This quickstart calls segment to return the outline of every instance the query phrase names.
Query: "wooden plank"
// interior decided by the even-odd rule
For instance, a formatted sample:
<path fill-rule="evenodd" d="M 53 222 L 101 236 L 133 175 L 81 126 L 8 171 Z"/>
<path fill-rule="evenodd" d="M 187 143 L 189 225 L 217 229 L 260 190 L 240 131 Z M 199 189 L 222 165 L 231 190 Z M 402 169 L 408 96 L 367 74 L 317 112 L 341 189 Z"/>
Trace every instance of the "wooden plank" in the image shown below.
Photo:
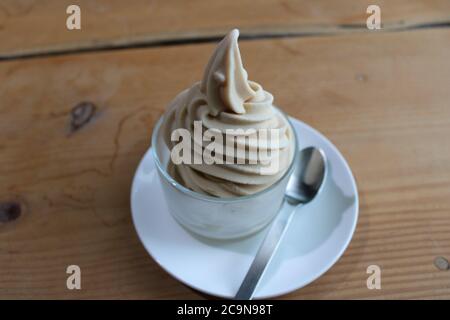
<path fill-rule="evenodd" d="M 83 49 L 157 43 L 161 41 L 196 39 L 221 36 L 227 31 L 235 27 L 240 28 L 244 36 L 299 34 L 313 34 L 343 32 L 366 31 L 367 7 L 374 1 L 366 0 L 325 1 L 289 0 L 269 0 L 256 3 L 250 0 L 234 1 L 221 0 L 217 1 L 184 0 L 170 1 L 158 1 L 140 0 L 132 1 L 110 0 L 81 0 L 76 2 L 81 8 L 82 30 L 68 31 L 66 27 L 66 8 L 73 2 L 68 0 L 49 1 L 27 0 L 2 0 L 0 4 L 0 58 L 25 55 Z M 376 3 L 381 6 L 383 28 L 387 30 L 400 29 L 423 24 L 450 23 L 450 3 L 445 0 L 401 0 L 393 1 L 381 0 Z"/>
<path fill-rule="evenodd" d="M 134 170 L 149 144 L 152 127 L 170 100 L 181 90 L 200 78 L 214 44 L 192 45 L 74 55 L 4 62 L 0 64 L 0 203 L 19 203 L 23 212 L 19 215 L 13 205 L 3 211 L 0 224 L 0 298 L 195 298 L 199 295 L 171 278 L 151 260 L 139 242 L 132 225 L 129 208 L 129 191 Z M 450 298 L 450 271 L 440 271 L 432 263 L 437 256 L 450 257 L 450 150 L 448 146 L 450 134 L 450 67 L 448 59 L 450 51 L 450 29 L 434 29 L 410 32 L 347 35 L 330 37 L 241 41 L 241 49 L 248 74 L 275 95 L 276 103 L 292 116 L 303 120 L 326 134 L 342 151 L 354 171 L 360 191 L 360 217 L 355 236 L 345 254 L 331 270 L 312 284 L 285 297 L 290 299 L 305 298 Z M 98 108 L 90 122 L 73 132 L 70 125 L 72 108 L 82 101 L 92 101 Z M 83 289 L 71 292 L 65 288 L 66 267 L 71 264 L 81 265 L 83 274 Z M 368 290 L 366 269 L 371 263 L 382 267 L 382 290 Z"/>

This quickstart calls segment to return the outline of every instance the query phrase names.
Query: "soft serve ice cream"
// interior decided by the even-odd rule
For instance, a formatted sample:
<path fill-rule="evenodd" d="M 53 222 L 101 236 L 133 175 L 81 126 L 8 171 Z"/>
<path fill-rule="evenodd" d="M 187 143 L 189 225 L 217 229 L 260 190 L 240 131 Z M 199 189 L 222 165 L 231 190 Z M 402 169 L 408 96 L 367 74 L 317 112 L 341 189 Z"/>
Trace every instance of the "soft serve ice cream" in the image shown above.
<path fill-rule="evenodd" d="M 174 150 L 181 136 L 174 133 L 181 129 L 191 134 L 191 154 L 203 160 L 184 163 L 169 161 L 168 172 L 173 178 L 186 187 L 198 193 L 221 197 L 232 197 L 249 195 L 267 188 L 280 179 L 289 167 L 293 158 L 295 140 L 293 131 L 286 118 L 273 104 L 273 96 L 262 88 L 258 83 L 248 80 L 247 72 L 243 67 L 237 40 L 239 35 L 238 30 L 232 30 L 219 44 L 207 65 L 201 82 L 196 83 L 190 88 L 182 92 L 170 103 L 164 116 L 162 134 L 169 149 Z M 210 132 L 209 139 L 194 139 L 198 127 L 204 132 Z M 220 142 L 220 148 L 215 149 L 212 154 L 208 148 L 208 141 Z M 224 161 L 210 161 L 219 159 Z"/>

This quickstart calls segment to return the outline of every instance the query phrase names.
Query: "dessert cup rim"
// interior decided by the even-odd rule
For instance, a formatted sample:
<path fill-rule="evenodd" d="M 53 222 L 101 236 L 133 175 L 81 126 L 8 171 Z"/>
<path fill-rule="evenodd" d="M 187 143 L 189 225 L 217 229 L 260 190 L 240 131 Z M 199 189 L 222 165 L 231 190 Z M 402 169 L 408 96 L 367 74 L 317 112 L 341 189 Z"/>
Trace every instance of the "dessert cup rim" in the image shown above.
<path fill-rule="evenodd" d="M 289 118 L 289 116 L 279 109 L 275 108 L 287 119 L 289 125 L 291 128 L 294 138 L 294 155 L 288 168 L 284 174 L 274 183 L 268 187 L 251 195 L 233 197 L 221 198 L 203 194 L 193 191 L 176 181 L 167 171 L 163 166 L 160 160 L 156 146 L 157 144 L 157 137 L 164 119 L 164 114 L 159 118 L 152 131 L 151 144 L 152 154 L 157 168 L 166 181 L 168 181 L 174 188 L 187 195 L 194 198 L 205 201 L 219 203 L 234 203 L 249 200 L 264 195 L 273 189 L 284 180 L 285 177 L 292 174 L 298 155 L 298 141 L 296 132 Z"/>

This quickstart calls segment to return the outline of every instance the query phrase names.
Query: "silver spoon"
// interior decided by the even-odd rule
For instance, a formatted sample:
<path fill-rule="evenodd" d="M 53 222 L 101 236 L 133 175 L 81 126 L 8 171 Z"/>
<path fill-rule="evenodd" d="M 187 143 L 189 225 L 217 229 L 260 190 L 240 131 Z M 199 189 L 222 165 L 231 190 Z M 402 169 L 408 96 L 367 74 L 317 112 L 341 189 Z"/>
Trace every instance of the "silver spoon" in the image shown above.
<path fill-rule="evenodd" d="M 277 248 L 278 247 L 295 211 L 299 205 L 310 202 L 317 194 L 321 189 L 327 171 L 326 162 L 326 157 L 323 150 L 313 147 L 309 147 L 300 151 L 297 163 L 293 173 L 289 179 L 285 194 L 285 201 L 279 215 L 276 217 L 264 239 L 235 297 L 238 300 L 248 300 L 252 299 L 255 290 Z"/>

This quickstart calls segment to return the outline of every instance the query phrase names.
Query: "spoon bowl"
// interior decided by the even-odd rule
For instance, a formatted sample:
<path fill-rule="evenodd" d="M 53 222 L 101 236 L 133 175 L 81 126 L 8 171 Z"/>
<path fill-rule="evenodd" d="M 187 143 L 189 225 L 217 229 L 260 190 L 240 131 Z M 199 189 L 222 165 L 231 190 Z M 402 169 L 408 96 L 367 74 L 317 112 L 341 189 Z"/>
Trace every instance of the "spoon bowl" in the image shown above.
<path fill-rule="evenodd" d="M 326 175 L 327 168 L 326 165 L 326 156 L 322 150 L 314 147 L 309 147 L 300 151 L 296 166 L 288 182 L 285 194 L 286 200 L 293 204 L 306 203 L 312 200 L 323 186 L 323 182 Z"/>

